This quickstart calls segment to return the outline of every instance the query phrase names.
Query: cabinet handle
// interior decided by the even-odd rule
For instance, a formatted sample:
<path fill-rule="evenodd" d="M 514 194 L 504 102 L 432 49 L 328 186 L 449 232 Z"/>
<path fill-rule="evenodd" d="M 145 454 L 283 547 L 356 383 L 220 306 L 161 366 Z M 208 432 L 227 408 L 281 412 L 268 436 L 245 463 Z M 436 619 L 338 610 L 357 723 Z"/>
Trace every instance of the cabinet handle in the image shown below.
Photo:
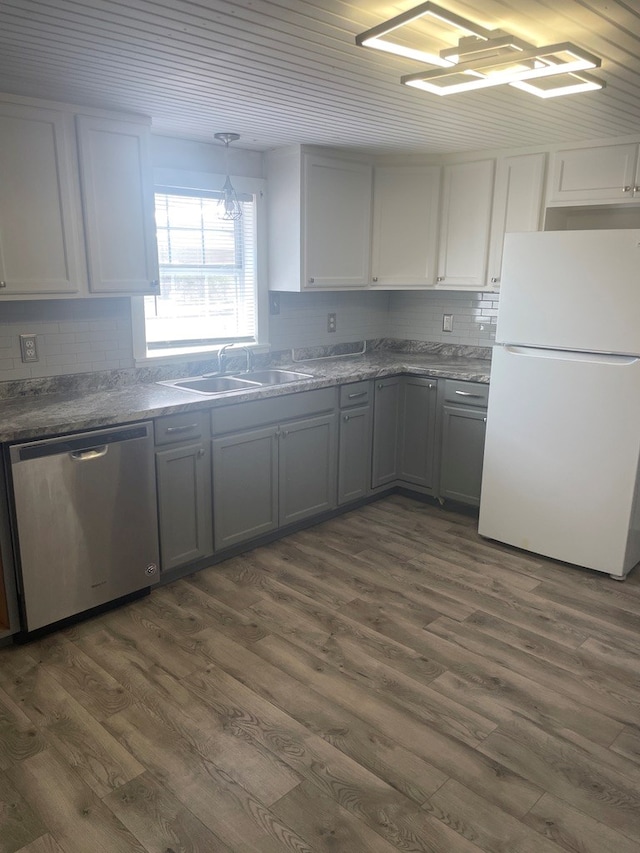
<path fill-rule="evenodd" d="M 436 386 L 433 384 L 431 383 L 430 382 L 428 386 L 429 390 L 433 390 Z"/>
<path fill-rule="evenodd" d="M 314 277 L 309 277 L 308 279 L 308 283 L 314 283 L 315 280 Z"/>
<path fill-rule="evenodd" d="M 466 397 L 479 398 L 483 398 L 484 395 L 479 394 L 466 391 L 458 390 L 456 390 L 454 394 Z"/>
<path fill-rule="evenodd" d="M 483 420 L 484 423 L 488 422 L 487 421 L 487 417 L 484 417 Z"/>
<path fill-rule="evenodd" d="M 180 433 L 194 429 L 198 427 L 198 423 L 191 424 L 167 428 L 165 431 L 167 434 Z"/>
<path fill-rule="evenodd" d="M 287 436 L 289 433 L 289 431 L 287 430 L 283 430 L 280 434 L 283 438 Z"/>
<path fill-rule="evenodd" d="M 366 391 L 361 391 L 363 392 L 358 392 L 350 393 L 348 396 L 349 399 L 360 398 L 358 397 L 366 396 L 368 392 Z"/>
<path fill-rule="evenodd" d="M 348 415 L 344 415 L 343 418 L 344 421 L 346 422 L 350 420 L 350 416 Z"/>
<path fill-rule="evenodd" d="M 197 457 L 200 458 L 204 457 L 205 453 L 205 450 L 201 448 L 202 449 L 199 449 L 197 453 Z"/>
<path fill-rule="evenodd" d="M 497 283 L 500 281 L 499 277 L 491 277 L 490 281 L 492 282 L 490 283 Z"/>
<path fill-rule="evenodd" d="M 382 390 L 384 387 L 385 386 L 381 383 L 379 383 L 378 382 L 377 387 L 378 390 Z"/>
<path fill-rule="evenodd" d="M 622 190 L 624 193 L 630 192 L 632 189 L 633 188 L 629 185 L 627 185 L 623 187 Z"/>
<path fill-rule="evenodd" d="M 7 285 L 6 281 L 0 281 L 0 288 L 6 288 L 7 286 Z"/>
<path fill-rule="evenodd" d="M 437 276 L 436 279 L 437 282 L 440 282 L 445 280 L 445 276 Z"/>
<path fill-rule="evenodd" d="M 634 186 L 633 189 L 634 194 L 640 192 L 640 185 L 636 186 Z"/>
<path fill-rule="evenodd" d="M 150 282 L 150 287 L 153 289 L 157 289 L 159 286 L 159 280 L 153 280 L 151 281 Z"/>
<path fill-rule="evenodd" d="M 373 283 L 378 282 L 378 277 L 376 276 L 375 275 L 372 279 Z"/>

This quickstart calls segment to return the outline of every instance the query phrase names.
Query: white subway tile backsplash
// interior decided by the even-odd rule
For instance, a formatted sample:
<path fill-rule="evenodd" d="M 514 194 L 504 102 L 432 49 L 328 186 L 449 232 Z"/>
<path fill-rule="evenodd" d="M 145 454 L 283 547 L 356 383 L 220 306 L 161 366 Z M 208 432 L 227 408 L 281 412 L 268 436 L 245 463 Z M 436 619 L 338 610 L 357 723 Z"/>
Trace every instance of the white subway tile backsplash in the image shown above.
<path fill-rule="evenodd" d="M 131 332 L 130 300 L 125 298 L 111 299 L 55 300 L 3 303 L 0 327 L 0 381 L 36 378 L 64 374 L 92 372 L 105 367 L 107 360 L 117 368 L 134 367 Z M 20 357 L 19 334 L 32 333 L 38 336 L 39 362 L 27 365 L 23 364 Z M 102 350 L 97 353 L 93 347 L 97 342 Z"/>
<path fill-rule="evenodd" d="M 423 341 L 484 346 L 492 344 L 495 339 L 495 320 L 497 314 L 498 294 L 437 291 L 424 291 L 422 292 L 393 292 L 390 297 L 388 325 L 388 336 Z M 442 317 L 444 313 L 453 315 L 453 332 L 443 332 L 442 327 Z"/>
<path fill-rule="evenodd" d="M 280 293 L 280 314 L 269 316 L 270 342 L 273 351 L 314 346 L 323 346 L 386 337 L 476 346 L 490 346 L 495 338 L 498 294 L 440 291 L 338 292 Z M 55 300 L 3 303 L 0 324 L 0 381 L 5 381 L 133 367 L 130 300 L 124 298 Z M 30 332 L 38 336 L 39 362 L 28 365 L 21 363 L 18 335 Z M 442 332 L 442 316 L 453 313 L 453 333 Z M 337 329 L 335 333 L 327 332 L 327 313 L 337 313 Z"/>

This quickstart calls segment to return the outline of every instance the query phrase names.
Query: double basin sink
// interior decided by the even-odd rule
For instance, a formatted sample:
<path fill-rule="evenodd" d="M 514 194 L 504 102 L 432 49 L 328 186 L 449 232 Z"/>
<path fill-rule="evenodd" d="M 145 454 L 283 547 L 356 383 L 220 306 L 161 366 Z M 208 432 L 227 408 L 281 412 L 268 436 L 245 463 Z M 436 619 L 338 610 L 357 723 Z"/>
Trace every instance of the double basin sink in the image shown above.
<path fill-rule="evenodd" d="M 278 369 L 265 369 L 246 372 L 240 375 L 206 375 L 174 380 L 165 380 L 158 383 L 208 396 L 226 394 L 242 390 L 248 390 L 259 387 L 279 385 L 312 378 L 310 374 Z"/>

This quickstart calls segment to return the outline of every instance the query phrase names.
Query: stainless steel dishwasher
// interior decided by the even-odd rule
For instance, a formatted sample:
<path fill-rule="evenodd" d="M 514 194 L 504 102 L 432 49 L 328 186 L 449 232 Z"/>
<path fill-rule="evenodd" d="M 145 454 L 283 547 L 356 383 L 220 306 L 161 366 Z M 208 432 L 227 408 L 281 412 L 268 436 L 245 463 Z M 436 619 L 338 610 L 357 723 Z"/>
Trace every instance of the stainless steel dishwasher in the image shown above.
<path fill-rule="evenodd" d="M 157 582 L 159 555 L 152 423 L 137 424 L 14 445 L 9 449 L 14 495 L 14 529 L 16 536 L 24 627 L 29 632 L 143 589 Z"/>

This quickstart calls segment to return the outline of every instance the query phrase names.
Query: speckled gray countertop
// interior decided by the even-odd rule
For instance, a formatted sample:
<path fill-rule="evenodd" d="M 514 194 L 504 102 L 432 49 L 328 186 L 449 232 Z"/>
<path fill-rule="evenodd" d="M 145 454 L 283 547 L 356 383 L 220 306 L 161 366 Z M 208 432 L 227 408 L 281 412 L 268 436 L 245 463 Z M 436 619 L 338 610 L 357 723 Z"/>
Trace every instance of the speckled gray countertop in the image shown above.
<path fill-rule="evenodd" d="M 490 360 L 469 355 L 451 355 L 452 348 L 439 350 L 435 348 L 427 351 L 402 351 L 386 349 L 376 349 L 363 355 L 278 362 L 278 367 L 312 374 L 313 378 L 284 385 L 252 388 L 220 396 L 209 397 L 154 382 L 145 382 L 98 389 L 79 386 L 62 392 L 19 396 L 0 399 L 0 442 L 11 442 L 141 420 L 192 410 L 202 410 L 235 403 L 403 373 L 442 378 L 449 378 L 488 383 L 490 376 Z"/>

